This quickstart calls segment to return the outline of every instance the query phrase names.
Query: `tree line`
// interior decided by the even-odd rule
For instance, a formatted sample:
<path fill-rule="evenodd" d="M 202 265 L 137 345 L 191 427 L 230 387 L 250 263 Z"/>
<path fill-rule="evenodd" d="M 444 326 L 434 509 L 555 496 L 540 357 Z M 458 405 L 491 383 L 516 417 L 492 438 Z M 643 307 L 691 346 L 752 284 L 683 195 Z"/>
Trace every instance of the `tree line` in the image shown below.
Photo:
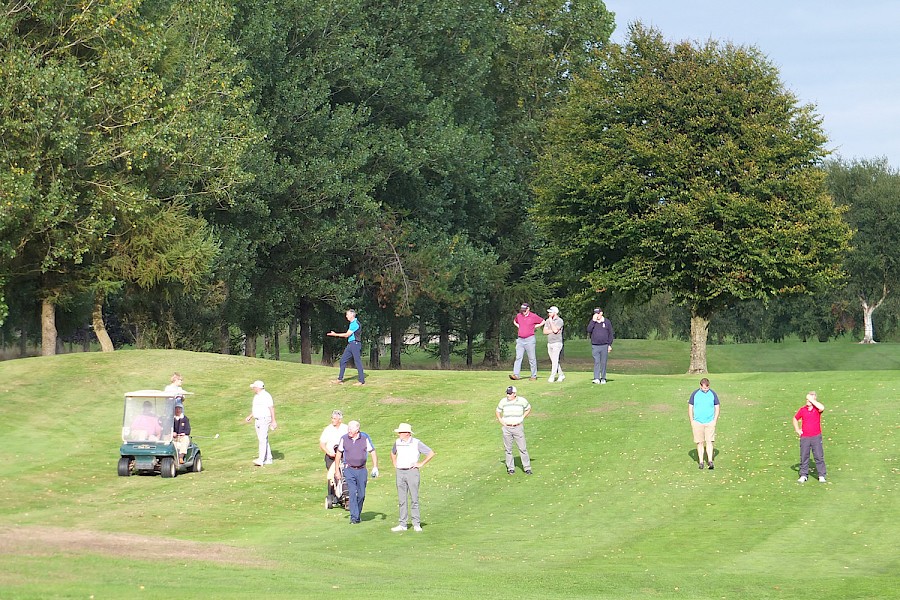
<path fill-rule="evenodd" d="M 840 288 L 873 310 L 887 299 L 896 279 L 881 211 L 891 211 L 897 174 L 883 162 L 827 163 L 820 117 L 785 90 L 774 67 L 755 48 L 667 43 L 658 32 L 634 25 L 622 46 L 609 43 L 614 17 L 599 0 L 576 3 L 548 0 L 387 3 L 376 1 L 114 0 L 107 2 L 9 2 L 0 12 L 0 271 L 3 343 L 39 340 L 43 354 L 55 353 L 60 339 L 91 333 L 106 351 L 123 344 L 257 355 L 256 340 L 268 334 L 278 355 L 281 330 L 306 363 L 316 348 L 328 362 L 337 350 L 323 332 L 341 327 L 344 308 L 354 305 L 365 320 L 369 342 L 390 333 L 389 367 L 400 367 L 404 335 L 412 329 L 437 338 L 441 365 L 448 366 L 452 347 L 464 353 L 468 364 L 498 365 L 514 305 L 554 301 L 574 315 L 598 303 L 639 311 L 663 298 L 688 309 L 704 337 L 712 317 L 743 301 L 809 300 Z M 378 367 L 382 350 L 373 342 L 368 360 Z M 854 210 L 860 198 L 871 198 L 869 209 Z"/>

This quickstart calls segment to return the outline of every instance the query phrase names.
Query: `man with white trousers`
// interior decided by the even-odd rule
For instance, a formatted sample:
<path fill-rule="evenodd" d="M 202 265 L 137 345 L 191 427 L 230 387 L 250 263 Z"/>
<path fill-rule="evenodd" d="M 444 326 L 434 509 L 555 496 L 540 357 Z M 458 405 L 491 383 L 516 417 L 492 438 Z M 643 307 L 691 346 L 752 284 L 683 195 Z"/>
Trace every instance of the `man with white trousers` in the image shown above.
<path fill-rule="evenodd" d="M 268 440 L 269 429 L 274 431 L 277 427 L 273 397 L 265 390 L 263 381 L 257 380 L 250 385 L 255 394 L 252 403 L 252 410 L 245 420 L 248 424 L 254 418 L 256 432 L 259 444 L 258 458 L 252 463 L 257 466 L 269 465 L 273 462 L 271 449 Z"/>
<path fill-rule="evenodd" d="M 548 310 L 548 318 L 544 321 L 543 332 L 547 337 L 548 354 L 551 361 L 551 372 L 548 382 L 561 382 L 566 378 L 560 365 L 560 357 L 563 347 L 563 337 L 562 333 L 564 325 L 564 321 L 559 316 L 559 309 L 555 306 L 551 306 Z"/>

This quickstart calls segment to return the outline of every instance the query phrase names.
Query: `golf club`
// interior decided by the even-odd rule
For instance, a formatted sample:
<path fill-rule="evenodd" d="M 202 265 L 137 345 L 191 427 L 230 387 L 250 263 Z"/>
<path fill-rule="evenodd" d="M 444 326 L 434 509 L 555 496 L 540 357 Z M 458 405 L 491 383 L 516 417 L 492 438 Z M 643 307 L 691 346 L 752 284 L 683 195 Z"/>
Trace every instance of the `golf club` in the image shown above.
<path fill-rule="evenodd" d="M 219 438 L 219 434 L 217 433 L 213 436 L 208 436 L 192 435 L 191 437 L 195 438 L 206 439 L 217 439 Z"/>

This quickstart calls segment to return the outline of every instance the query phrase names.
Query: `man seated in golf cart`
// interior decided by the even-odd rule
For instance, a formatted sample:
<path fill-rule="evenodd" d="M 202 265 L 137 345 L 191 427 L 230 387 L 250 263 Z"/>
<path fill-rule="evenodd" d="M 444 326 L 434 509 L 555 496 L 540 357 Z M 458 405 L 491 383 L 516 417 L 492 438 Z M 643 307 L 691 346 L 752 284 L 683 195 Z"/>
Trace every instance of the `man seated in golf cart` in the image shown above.
<path fill-rule="evenodd" d="M 133 419 L 130 426 L 130 439 L 135 440 L 146 440 L 155 441 L 159 440 L 162 432 L 162 428 L 159 419 L 154 413 L 153 403 L 149 401 L 144 401 L 142 412 Z"/>
<path fill-rule="evenodd" d="M 180 464 L 184 464 L 186 454 L 190 445 L 190 439 L 191 427 L 189 419 L 184 413 L 183 403 L 177 401 L 174 406 L 173 442 L 177 451 Z"/>

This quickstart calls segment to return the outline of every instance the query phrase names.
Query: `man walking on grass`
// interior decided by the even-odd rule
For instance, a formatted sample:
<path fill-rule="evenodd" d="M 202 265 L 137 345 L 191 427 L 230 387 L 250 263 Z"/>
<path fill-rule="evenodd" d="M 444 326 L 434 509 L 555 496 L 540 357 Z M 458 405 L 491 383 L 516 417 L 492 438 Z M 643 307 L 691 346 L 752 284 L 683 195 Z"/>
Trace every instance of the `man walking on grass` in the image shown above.
<path fill-rule="evenodd" d="M 344 315 L 349 322 L 348 331 L 341 333 L 330 331 L 325 335 L 332 337 L 341 337 L 346 338 L 348 342 L 339 362 L 339 371 L 338 378 L 331 382 L 337 384 L 343 384 L 345 370 L 348 363 L 351 359 L 353 360 L 358 372 L 358 380 L 353 385 L 361 386 L 365 384 L 365 378 L 361 356 L 361 328 L 355 309 L 348 309 Z"/>

